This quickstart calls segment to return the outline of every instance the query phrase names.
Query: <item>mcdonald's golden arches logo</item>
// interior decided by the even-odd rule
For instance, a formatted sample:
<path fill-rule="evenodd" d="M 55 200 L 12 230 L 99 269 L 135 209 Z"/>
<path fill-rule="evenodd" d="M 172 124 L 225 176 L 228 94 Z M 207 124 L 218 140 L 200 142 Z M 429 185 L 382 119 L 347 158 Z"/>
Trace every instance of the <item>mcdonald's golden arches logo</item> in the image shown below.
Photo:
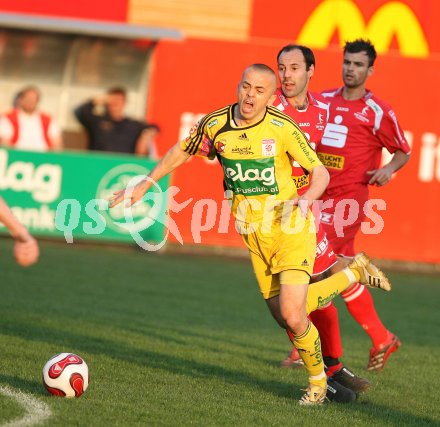
<path fill-rule="evenodd" d="M 324 0 L 315 9 L 305 23 L 298 36 L 297 42 L 318 49 L 324 49 L 328 46 L 335 31 L 339 32 L 341 43 L 360 37 L 369 38 L 374 43 L 378 53 L 386 53 L 389 49 L 393 36 L 395 36 L 402 56 L 420 58 L 425 58 L 429 56 L 429 47 L 422 27 L 418 19 L 408 5 L 400 1 L 391 1 L 384 4 L 376 10 L 370 20 L 366 22 L 358 6 L 352 0 Z"/>

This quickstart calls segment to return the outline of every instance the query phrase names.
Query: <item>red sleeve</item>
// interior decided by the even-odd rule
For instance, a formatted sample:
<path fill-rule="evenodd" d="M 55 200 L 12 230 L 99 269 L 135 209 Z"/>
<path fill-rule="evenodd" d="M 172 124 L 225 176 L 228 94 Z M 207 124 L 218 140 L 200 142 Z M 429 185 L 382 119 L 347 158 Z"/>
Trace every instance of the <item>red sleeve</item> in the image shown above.
<path fill-rule="evenodd" d="M 394 153 L 399 150 L 407 154 L 411 153 L 411 149 L 405 137 L 402 129 L 393 110 L 388 106 L 383 106 L 384 113 L 381 125 L 377 131 L 376 135 L 383 145 L 390 153 Z"/>

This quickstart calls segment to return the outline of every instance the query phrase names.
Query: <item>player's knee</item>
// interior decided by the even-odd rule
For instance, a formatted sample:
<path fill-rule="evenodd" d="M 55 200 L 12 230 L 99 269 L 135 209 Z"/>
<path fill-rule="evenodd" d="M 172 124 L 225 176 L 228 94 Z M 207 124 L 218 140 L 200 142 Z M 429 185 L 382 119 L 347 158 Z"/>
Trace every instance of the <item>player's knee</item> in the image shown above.
<path fill-rule="evenodd" d="M 289 329 L 296 335 L 302 333 L 307 322 L 307 318 L 304 312 L 303 314 L 301 309 L 296 311 L 282 312 L 283 320 Z"/>

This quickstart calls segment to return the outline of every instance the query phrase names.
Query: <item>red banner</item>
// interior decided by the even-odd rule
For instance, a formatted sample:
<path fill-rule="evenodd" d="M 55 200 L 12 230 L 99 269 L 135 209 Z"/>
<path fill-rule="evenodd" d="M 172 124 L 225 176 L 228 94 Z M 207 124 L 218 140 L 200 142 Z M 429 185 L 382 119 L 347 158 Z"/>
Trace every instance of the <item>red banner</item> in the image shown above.
<path fill-rule="evenodd" d="M 268 39 L 293 40 L 317 49 L 325 49 L 332 45 L 359 37 L 367 37 L 375 43 L 378 52 L 383 53 L 391 52 L 408 57 L 418 57 L 425 58 L 434 52 L 440 52 L 440 28 L 437 24 L 440 16 L 440 3 L 436 0 L 410 0 L 400 1 L 378 0 L 361 1 L 347 0 L 311 0 L 301 3 L 290 1 L 278 1 L 276 7 L 268 7 L 266 0 L 253 0 L 253 15 L 250 33 L 252 37 L 260 39 Z"/>
<path fill-rule="evenodd" d="M 311 0 L 307 2 L 279 1 L 268 7 L 266 0 L 253 0 L 252 17 L 249 23 L 249 41 L 245 43 L 207 40 L 187 40 L 183 42 L 160 42 L 155 52 L 150 83 L 148 118 L 162 126 L 159 151 L 163 153 L 180 138 L 184 137 L 192 125 L 204 114 L 235 101 L 237 84 L 243 68 L 252 63 L 263 62 L 275 68 L 277 51 L 286 43 L 295 41 L 313 47 L 317 58 L 317 66 L 311 89 L 317 91 L 341 85 L 342 52 L 340 46 L 342 41 L 366 36 L 374 42 L 380 55 L 375 65 L 375 73 L 367 83 L 377 96 L 392 105 L 413 146 L 412 159 L 391 183 L 380 189 L 372 188 L 371 197 L 385 199 L 388 208 L 379 214 L 384 217 L 385 227 L 379 235 L 359 235 L 358 249 L 364 249 L 376 257 L 431 262 L 440 262 L 440 230 L 436 227 L 437 213 L 440 209 L 440 87 L 438 83 L 440 64 L 440 3 L 436 0 L 413 0 L 397 1 Z M 240 239 L 233 229 L 233 223 L 225 224 L 225 204 L 222 188 L 222 175 L 219 164 L 193 159 L 174 174 L 173 183 L 181 189 L 174 199 L 182 202 L 192 198 L 192 202 L 174 217 L 186 244 L 197 243 L 232 246 L 242 245 Z M 126 21 L 128 0 L 86 2 L 82 0 L 73 3 L 63 2 L 22 0 L 18 1 L 0 0 L 0 8 L 4 11 L 43 14 L 53 16 L 122 21 Z"/>
<path fill-rule="evenodd" d="M 440 87 L 431 83 L 436 81 L 440 64 L 437 59 L 415 59 L 392 55 L 378 57 L 375 67 L 375 74 L 370 78 L 368 86 L 380 97 L 392 105 L 402 126 L 405 130 L 413 148 L 411 160 L 389 185 L 379 189 L 372 188 L 371 197 L 384 199 L 387 205 L 386 211 L 380 213 L 384 220 L 385 227 L 379 235 L 359 235 L 358 249 L 366 250 L 375 257 L 433 262 L 440 262 L 440 250 L 436 247 L 440 237 L 440 232 L 435 224 L 440 205 L 440 136 L 439 109 Z M 162 153 L 173 144 L 196 122 L 201 115 L 235 101 L 237 85 L 244 67 L 251 63 L 262 62 L 275 67 L 277 53 L 282 44 L 245 44 L 191 40 L 180 43 L 163 43 L 159 45 L 155 57 L 155 70 L 149 108 L 151 119 L 158 122 L 164 130 L 160 149 Z M 235 233 L 232 220 L 228 234 L 224 234 L 224 223 L 220 223 L 223 202 L 222 175 L 219 165 L 199 159 L 193 159 L 176 172 L 172 182 L 181 189 L 176 200 L 182 201 L 193 198 L 192 202 L 183 210 L 174 216 L 186 244 L 195 243 L 236 246 L 241 244 L 240 237 Z M 339 48 L 331 51 L 316 51 L 317 65 L 311 89 L 318 91 L 341 85 L 342 52 Z M 215 211 L 215 221 L 211 218 Z"/>
<path fill-rule="evenodd" d="M 92 1 L 86 0 L 64 1 L 43 0 L 0 0 L 0 11 L 5 12 L 31 14 L 54 17 L 108 21 L 126 22 L 128 9 L 128 0 L 112 0 L 111 2 L 104 0 L 96 0 Z"/>

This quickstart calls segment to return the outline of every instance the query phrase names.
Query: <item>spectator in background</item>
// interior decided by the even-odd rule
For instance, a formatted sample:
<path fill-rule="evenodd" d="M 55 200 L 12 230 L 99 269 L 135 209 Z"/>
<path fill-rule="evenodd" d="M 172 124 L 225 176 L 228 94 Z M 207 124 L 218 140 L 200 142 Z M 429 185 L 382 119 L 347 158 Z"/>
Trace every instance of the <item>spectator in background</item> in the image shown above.
<path fill-rule="evenodd" d="M 155 146 L 153 151 L 154 138 L 157 134 L 151 131 L 159 127 L 148 126 L 145 122 L 132 119 L 125 116 L 125 108 L 127 99 L 127 95 L 125 89 L 121 87 L 113 87 L 107 91 L 106 97 L 98 98 L 86 102 L 75 109 L 74 114 L 87 131 L 89 138 L 89 149 L 94 150 L 112 152 L 129 153 L 146 155 L 151 157 L 155 157 Z"/>
<path fill-rule="evenodd" d="M 3 223 L 15 240 L 14 249 L 14 255 L 17 263 L 23 267 L 27 267 L 37 262 L 39 255 L 39 249 L 37 241 L 32 237 L 28 231 L 15 217 L 4 200 L 0 196 L 0 222 Z"/>
<path fill-rule="evenodd" d="M 136 145 L 135 150 L 135 154 L 146 156 L 153 160 L 158 160 L 158 156 L 156 143 L 155 139 L 160 133 L 160 127 L 155 124 L 149 124 L 144 130 L 141 137 Z"/>
<path fill-rule="evenodd" d="M 54 119 L 49 115 L 40 111 L 38 107 L 41 96 L 39 89 L 34 86 L 27 86 L 18 92 L 14 99 L 13 109 L 9 112 L 3 115 L 0 120 L 0 140 L 2 145 L 19 149 L 37 151 L 60 150 L 63 146 L 61 132 L 60 128 Z"/>

